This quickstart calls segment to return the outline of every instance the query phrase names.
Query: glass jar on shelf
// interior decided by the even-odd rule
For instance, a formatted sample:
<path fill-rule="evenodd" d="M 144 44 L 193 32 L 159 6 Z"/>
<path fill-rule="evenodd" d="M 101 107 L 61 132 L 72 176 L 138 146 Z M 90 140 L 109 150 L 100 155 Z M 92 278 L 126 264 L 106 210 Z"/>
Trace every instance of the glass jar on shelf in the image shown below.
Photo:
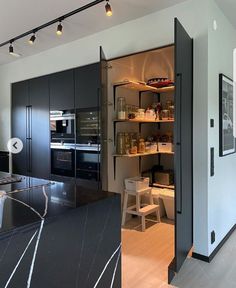
<path fill-rule="evenodd" d="M 162 110 L 161 113 L 161 119 L 164 120 L 168 120 L 169 118 L 169 110 L 165 109 L 166 110 Z"/>
<path fill-rule="evenodd" d="M 137 154 L 138 150 L 137 139 L 137 133 L 131 132 L 130 135 L 130 154 Z"/>
<path fill-rule="evenodd" d="M 142 120 L 145 118 L 145 109 L 143 109 L 139 108 L 137 114 L 137 119 Z"/>
<path fill-rule="evenodd" d="M 138 144 L 138 153 L 142 153 L 141 154 L 145 153 L 145 143 L 143 138 L 140 138 Z"/>
<path fill-rule="evenodd" d="M 130 134 L 126 132 L 124 135 L 125 139 L 125 154 L 128 154 L 126 155 L 130 154 L 130 141 L 131 143 L 130 138 Z"/>
<path fill-rule="evenodd" d="M 174 119 L 175 109 L 174 110 L 174 105 L 171 105 L 169 108 L 169 113 L 170 111 L 169 115 L 169 118 L 172 119 Z"/>
<path fill-rule="evenodd" d="M 133 138 L 132 137 L 130 144 L 130 154 L 137 154 L 138 152 L 137 139 Z"/>
<path fill-rule="evenodd" d="M 127 112 L 127 118 L 130 119 L 130 120 L 135 119 L 135 112 L 133 106 L 134 105 L 126 105 L 127 109 L 126 114 Z"/>
<path fill-rule="evenodd" d="M 125 145 L 125 134 L 121 132 L 117 133 L 116 151 L 116 152 L 118 155 L 122 155 L 126 154 Z"/>
<path fill-rule="evenodd" d="M 126 118 L 126 99 L 123 97 L 119 97 L 117 100 L 117 118 L 120 120 L 125 120 Z"/>

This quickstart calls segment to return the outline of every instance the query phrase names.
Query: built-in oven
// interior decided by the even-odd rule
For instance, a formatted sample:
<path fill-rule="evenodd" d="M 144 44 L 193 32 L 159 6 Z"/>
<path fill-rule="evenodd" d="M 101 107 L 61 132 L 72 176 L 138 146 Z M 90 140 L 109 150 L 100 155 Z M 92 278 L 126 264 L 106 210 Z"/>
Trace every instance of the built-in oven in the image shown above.
<path fill-rule="evenodd" d="M 57 142 L 61 140 L 65 140 L 70 141 L 68 140 L 74 141 L 75 139 L 75 130 L 76 132 L 75 123 L 75 118 L 76 118 L 74 113 L 71 113 L 74 111 L 50 111 L 50 124 L 51 138 L 51 142 Z"/>
<path fill-rule="evenodd" d="M 71 177 L 75 177 L 75 144 L 67 143 L 51 143 L 51 173 L 55 175 Z"/>
<path fill-rule="evenodd" d="M 99 182 L 100 180 L 100 144 L 86 144 L 88 145 L 81 144 L 77 144 L 76 147 L 76 177 L 80 179 L 85 179 L 94 181 Z"/>

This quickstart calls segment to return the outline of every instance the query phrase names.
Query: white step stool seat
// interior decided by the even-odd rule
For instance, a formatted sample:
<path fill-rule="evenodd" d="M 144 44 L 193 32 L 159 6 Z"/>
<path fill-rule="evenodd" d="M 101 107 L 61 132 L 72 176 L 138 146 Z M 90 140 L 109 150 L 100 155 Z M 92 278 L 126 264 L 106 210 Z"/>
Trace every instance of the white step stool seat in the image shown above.
<path fill-rule="evenodd" d="M 148 189 L 139 190 L 137 191 L 125 190 L 123 209 L 122 222 L 123 227 L 125 224 L 126 218 L 126 214 L 130 214 L 140 216 L 142 221 L 142 231 L 145 231 L 145 218 L 146 216 L 156 212 L 157 220 L 159 223 L 160 221 L 160 206 L 153 203 L 152 189 L 150 188 L 146 188 Z M 147 195 L 148 192 L 149 196 L 149 204 L 148 204 L 143 207 L 141 207 L 141 196 L 143 195 Z M 136 204 L 132 206 L 128 207 L 128 199 L 129 195 L 137 197 L 136 198 Z"/>

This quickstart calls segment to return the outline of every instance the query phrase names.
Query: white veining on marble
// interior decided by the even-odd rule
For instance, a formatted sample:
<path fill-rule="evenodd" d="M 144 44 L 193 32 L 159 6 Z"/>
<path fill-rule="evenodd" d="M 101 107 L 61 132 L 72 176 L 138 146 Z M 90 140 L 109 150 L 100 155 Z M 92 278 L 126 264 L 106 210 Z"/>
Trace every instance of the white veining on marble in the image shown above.
<path fill-rule="evenodd" d="M 43 189 L 43 194 L 45 198 L 45 206 L 44 213 L 42 217 L 44 218 L 47 214 L 48 208 L 48 195 L 47 195 L 45 190 L 45 186 L 43 186 L 42 191 Z"/>
<path fill-rule="evenodd" d="M 33 235 L 27 245 L 19 260 L 16 265 L 11 274 L 5 286 L 3 287 L 6 288 L 7 288 L 16 271 L 21 262 L 23 258 L 31 243 L 35 237 L 38 231 L 38 229 Z"/>
<path fill-rule="evenodd" d="M 107 262 L 104 267 L 101 274 L 100 275 L 97 281 L 93 287 L 94 288 L 96 288 L 98 285 L 100 281 L 108 266 L 116 254 L 120 249 L 121 247 L 121 243 L 115 251 L 114 251 L 112 255 Z"/>
<path fill-rule="evenodd" d="M 6 192 L 4 191 L 0 191 L 0 228 L 2 227 L 3 215 L 4 204 L 6 199 Z"/>
<path fill-rule="evenodd" d="M 41 222 L 40 228 L 37 239 L 35 247 L 32 261 L 29 274 L 27 282 L 27 288 L 29 288 L 31 284 L 32 277 L 35 261 L 37 253 L 39 243 L 41 236 L 42 231 L 44 224 L 44 218 Z"/>
<path fill-rule="evenodd" d="M 118 266 L 121 254 L 121 250 L 120 248 L 119 252 L 116 262 L 115 267 L 113 273 L 112 279 L 110 287 L 111 288 L 113 287 L 114 282 L 116 274 L 116 273 Z"/>
<path fill-rule="evenodd" d="M 19 189 L 12 192 L 5 193 L 5 195 L 3 192 L 4 197 L 8 198 L 21 204 L 25 206 L 35 213 L 41 220 L 41 222 L 40 229 L 36 231 L 30 240 L 27 246 L 12 273 L 10 277 L 7 282 L 6 286 L 3 288 L 7 288 L 19 265 L 25 254 L 27 250 L 37 233 L 38 233 L 37 240 L 35 245 L 34 252 L 31 264 L 28 278 L 27 283 L 27 288 L 30 288 L 31 284 L 32 276 L 34 268 L 35 261 L 39 244 L 42 232 L 44 226 L 45 216 L 47 215 L 48 205 L 48 197 L 45 190 L 45 186 L 49 186 L 47 185 L 43 185 L 39 186 L 31 187 L 29 188 L 32 189 L 38 187 L 42 187 L 43 194 L 45 198 L 45 206 L 43 215 L 42 215 L 36 210 L 33 207 L 22 201 L 9 196 L 9 194 L 18 193 L 19 193 Z"/>
<path fill-rule="evenodd" d="M 111 216 L 112 209 L 112 205 L 110 205 L 109 209 L 104 222 L 103 228 L 100 234 L 99 239 L 96 246 L 96 250 L 93 257 L 92 262 L 89 269 L 85 285 L 86 288 L 89 280 L 90 276 L 92 272 L 92 269 L 95 263 L 96 263 L 96 259 L 99 251 L 99 249 L 102 243 L 104 236 L 105 231 L 107 227 L 107 225 Z"/>

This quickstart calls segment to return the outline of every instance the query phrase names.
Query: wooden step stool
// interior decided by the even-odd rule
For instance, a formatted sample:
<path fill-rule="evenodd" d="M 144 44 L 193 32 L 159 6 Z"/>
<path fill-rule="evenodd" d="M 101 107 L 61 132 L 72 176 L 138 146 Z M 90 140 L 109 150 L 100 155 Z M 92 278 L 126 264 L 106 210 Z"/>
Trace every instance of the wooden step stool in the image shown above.
<path fill-rule="evenodd" d="M 124 199 L 123 209 L 122 222 L 122 226 L 126 225 L 125 224 L 126 218 L 126 214 L 130 214 L 139 216 L 141 217 L 142 229 L 143 233 L 145 230 L 145 217 L 150 214 L 156 212 L 157 220 L 159 222 L 161 222 L 160 217 L 160 206 L 158 205 L 153 204 L 152 188 L 147 188 L 142 190 L 137 191 L 125 190 Z M 149 195 L 149 204 L 143 204 L 141 207 L 141 196 L 148 193 Z M 136 204 L 128 207 L 128 199 L 129 195 L 137 197 L 136 198 Z"/>

